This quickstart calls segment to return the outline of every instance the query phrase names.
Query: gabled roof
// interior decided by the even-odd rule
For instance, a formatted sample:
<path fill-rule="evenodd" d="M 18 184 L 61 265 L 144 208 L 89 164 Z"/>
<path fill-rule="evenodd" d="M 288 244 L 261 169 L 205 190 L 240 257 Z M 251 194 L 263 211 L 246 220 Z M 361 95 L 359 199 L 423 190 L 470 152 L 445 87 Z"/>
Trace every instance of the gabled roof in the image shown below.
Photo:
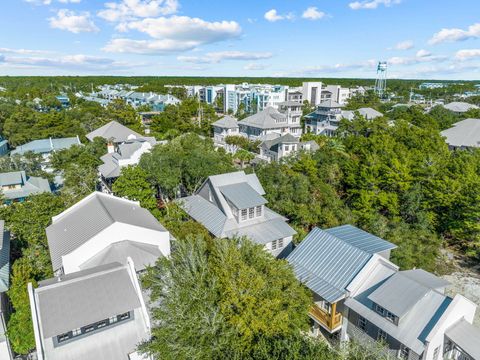
<path fill-rule="evenodd" d="M 241 182 L 243 183 L 238 183 L 219 187 L 220 192 L 238 209 L 245 209 L 265 204 L 268 201 L 256 191 L 246 182 Z"/>
<path fill-rule="evenodd" d="M 233 117 L 228 115 L 226 115 L 212 124 L 212 126 L 216 126 L 218 127 L 230 129 L 234 128 L 238 128 L 237 120 Z"/>
<path fill-rule="evenodd" d="M 136 271 L 144 270 L 148 266 L 153 266 L 158 258 L 163 257 L 163 255 L 158 246 L 126 240 L 123 240 L 112 244 L 79 266 L 82 269 L 86 269 L 103 265 L 115 262 L 126 264 L 128 256 L 132 259 L 135 266 Z"/>
<path fill-rule="evenodd" d="M 386 309 L 401 319 L 411 311 L 413 307 L 417 305 L 427 294 L 438 289 L 443 288 L 449 284 L 449 283 L 423 270 L 412 270 L 404 272 L 402 271 L 393 275 L 368 296 L 370 300 Z"/>
<path fill-rule="evenodd" d="M 362 231 L 351 226 L 322 230 L 318 228 L 313 229 L 286 259 L 292 265 L 298 279 L 314 292 L 329 302 L 335 302 L 345 297 L 347 293 L 346 288 L 363 268 L 374 254 L 385 248 L 389 243 L 382 239 L 373 236 L 367 237 Z M 357 233 L 359 238 L 354 238 Z M 387 247 L 393 247 L 392 243 Z"/>
<path fill-rule="evenodd" d="M 101 137 L 107 140 L 113 139 L 115 143 L 116 142 L 124 142 L 132 138 L 139 138 L 143 136 L 125 126 L 115 121 L 112 121 L 107 124 L 93 131 L 85 136 L 91 141 L 96 137 Z"/>
<path fill-rule="evenodd" d="M 473 104 L 468 103 L 464 102 L 450 102 L 452 103 L 445 104 L 444 107 L 445 108 L 453 112 L 456 112 L 461 113 L 466 112 L 472 109 L 478 109 L 479 107 Z"/>
<path fill-rule="evenodd" d="M 449 145 L 457 147 L 480 147 L 480 119 L 469 118 L 456 123 L 450 128 L 441 132 L 442 136 L 446 137 L 446 141 Z"/>
<path fill-rule="evenodd" d="M 80 271 L 68 275 L 50 279 L 40 282 L 38 287 L 34 290 L 40 327 L 44 338 L 47 339 L 110 317 L 130 311 L 140 307 L 140 301 L 135 289 L 127 266 L 116 263 Z"/>
<path fill-rule="evenodd" d="M 62 267 L 62 256 L 67 255 L 116 222 L 150 229 L 158 231 L 167 231 L 155 218 L 149 211 L 143 208 L 136 202 L 98 192 L 94 192 L 79 202 L 60 214 L 52 218 L 52 223 L 46 230 L 52 264 L 54 271 Z"/>
<path fill-rule="evenodd" d="M 51 192 L 50 184 L 47 179 L 42 178 L 38 177 L 27 177 L 25 171 L 16 171 L 18 172 L 0 173 L 0 186 L 13 185 L 21 185 L 21 189 L 7 189 L 3 190 L 3 194 L 6 199 L 17 199 L 24 198 L 28 196 L 45 192 Z"/>
<path fill-rule="evenodd" d="M 280 106 L 290 107 L 294 106 L 298 106 L 303 107 L 303 105 L 302 103 L 290 100 L 289 101 L 285 101 L 278 104 Z M 298 93 L 301 93 L 299 90 Z"/>
<path fill-rule="evenodd" d="M 270 140 L 266 140 L 262 142 L 261 146 L 268 149 L 272 149 L 275 145 L 284 144 L 292 144 L 299 143 L 299 138 L 295 137 L 292 134 L 288 133 L 287 134 L 275 138 Z"/>
<path fill-rule="evenodd" d="M 286 120 L 286 115 L 282 114 L 277 110 L 272 107 L 268 107 L 262 111 L 248 117 L 238 122 L 238 124 L 245 125 L 257 128 L 265 129 L 280 128 L 285 126 Z"/>
<path fill-rule="evenodd" d="M 374 109 L 369 107 L 364 107 L 366 108 L 360 108 L 356 110 L 347 111 L 343 111 L 342 113 L 343 117 L 347 118 L 347 119 L 351 120 L 355 117 L 355 112 L 357 112 L 366 119 L 369 120 L 375 119 L 376 118 L 381 117 L 384 115 L 382 113 Z"/>
<path fill-rule="evenodd" d="M 4 220 L 0 220 L 0 293 L 5 292 L 9 289 L 10 281 L 9 282 L 10 274 L 10 236 L 9 232 L 5 230 L 4 224 L 5 224 Z"/>
<path fill-rule="evenodd" d="M 11 152 L 12 155 L 17 154 L 23 155 L 25 153 L 29 151 L 40 154 L 67 149 L 74 145 L 82 145 L 78 137 L 71 137 L 67 138 L 60 138 L 52 139 L 54 138 L 35 140 L 17 147 L 16 149 Z"/>
<path fill-rule="evenodd" d="M 474 359 L 480 359 L 480 329 L 469 323 L 465 319 L 461 319 L 453 325 L 446 330 L 445 335 L 457 345 L 466 353 Z"/>

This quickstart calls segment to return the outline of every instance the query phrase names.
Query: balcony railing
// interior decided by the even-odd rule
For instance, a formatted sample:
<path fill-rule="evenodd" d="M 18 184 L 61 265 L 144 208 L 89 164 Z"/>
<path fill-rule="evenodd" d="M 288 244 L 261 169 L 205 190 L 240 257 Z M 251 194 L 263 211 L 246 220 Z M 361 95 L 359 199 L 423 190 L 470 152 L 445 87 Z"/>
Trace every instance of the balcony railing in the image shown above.
<path fill-rule="evenodd" d="M 313 305 L 310 310 L 310 315 L 328 330 L 332 332 L 340 327 L 342 323 L 342 313 L 335 313 L 333 316 L 326 311 L 315 305 Z"/>

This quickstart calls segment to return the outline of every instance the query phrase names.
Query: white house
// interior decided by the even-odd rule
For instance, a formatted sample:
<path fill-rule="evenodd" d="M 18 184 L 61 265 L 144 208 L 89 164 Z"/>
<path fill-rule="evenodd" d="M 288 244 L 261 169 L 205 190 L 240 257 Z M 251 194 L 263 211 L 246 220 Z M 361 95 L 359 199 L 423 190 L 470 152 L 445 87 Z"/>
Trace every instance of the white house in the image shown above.
<path fill-rule="evenodd" d="M 236 119 L 231 116 L 227 115 L 212 124 L 213 130 L 213 140 L 215 145 L 223 147 L 229 152 L 234 152 L 237 150 L 235 145 L 229 145 L 225 143 L 225 138 L 229 136 L 240 136 L 239 130 L 239 126 Z"/>
<path fill-rule="evenodd" d="M 157 258 L 170 255 L 170 234 L 155 218 L 149 211 L 141 207 L 138 202 L 133 201 L 98 192 L 94 192 L 60 214 L 52 218 L 52 224 L 46 229 L 53 270 L 55 274 L 68 274 L 95 266 L 115 261 L 122 263 L 126 262 L 127 257 L 131 257 L 135 263 L 137 271 L 142 271 L 146 266 L 154 264 Z"/>
<path fill-rule="evenodd" d="M 288 225 L 285 218 L 271 210 L 266 205 L 267 201 L 263 196 L 265 192 L 255 174 L 246 174 L 242 171 L 218 175 L 210 176 L 194 195 L 182 198 L 177 201 L 180 206 L 195 220 L 202 224 L 215 236 L 219 238 L 229 238 L 246 236 L 253 241 L 262 245 L 275 256 L 283 257 L 290 252 L 292 237 L 297 232 Z"/>
<path fill-rule="evenodd" d="M 132 260 L 128 258 L 125 265 L 118 263 L 112 263 L 41 281 L 35 289 L 29 282 L 28 289 L 36 347 L 37 360 L 85 360 L 89 359 L 120 360 L 149 359 L 137 353 L 138 344 L 150 338 L 151 325 Z"/>

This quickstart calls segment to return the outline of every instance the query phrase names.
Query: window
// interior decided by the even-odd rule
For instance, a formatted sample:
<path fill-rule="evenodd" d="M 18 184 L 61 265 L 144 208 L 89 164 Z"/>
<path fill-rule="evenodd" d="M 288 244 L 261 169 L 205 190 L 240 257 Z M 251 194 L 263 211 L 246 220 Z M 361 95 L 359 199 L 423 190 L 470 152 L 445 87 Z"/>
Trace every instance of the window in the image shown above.
<path fill-rule="evenodd" d="M 278 244 L 278 248 L 283 248 L 284 244 L 283 246 L 283 239 L 279 239 L 277 242 Z"/>
<path fill-rule="evenodd" d="M 273 240 L 275 241 L 272 241 L 271 245 L 271 249 L 274 250 L 278 249 L 277 248 L 277 240 Z"/>
<path fill-rule="evenodd" d="M 285 145 L 285 151 L 289 151 L 289 145 Z"/>
<path fill-rule="evenodd" d="M 257 206 L 256 209 L 256 217 L 258 217 L 262 216 L 262 206 L 260 205 L 261 206 Z"/>
<path fill-rule="evenodd" d="M 65 341 L 69 339 L 70 339 L 71 336 L 70 333 L 63 333 L 65 334 L 58 335 L 57 338 L 58 342 L 60 343 Z"/>
<path fill-rule="evenodd" d="M 109 324 L 113 324 L 113 323 L 117 322 L 117 316 L 112 316 L 114 317 L 111 317 L 107 320 L 109 320 Z"/>
<path fill-rule="evenodd" d="M 73 330 L 72 333 L 73 336 L 77 336 L 81 334 L 81 328 L 77 328 Z"/>
<path fill-rule="evenodd" d="M 438 360 L 439 355 L 440 351 L 440 346 L 438 346 L 438 347 L 434 349 L 433 358 L 433 360 Z"/>
<path fill-rule="evenodd" d="M 363 331 L 366 331 L 367 325 L 367 320 L 364 318 L 360 316 L 359 315 L 357 324 L 359 328 Z"/>
<path fill-rule="evenodd" d="M 409 355 L 410 349 L 402 344 L 400 348 L 399 354 L 399 358 L 402 359 L 408 359 L 409 357 Z"/>
<path fill-rule="evenodd" d="M 247 209 L 242 209 L 241 212 L 241 220 L 243 221 L 247 220 Z"/>
<path fill-rule="evenodd" d="M 378 341 L 382 341 L 386 342 L 388 337 L 387 333 L 381 329 L 378 329 L 377 338 Z"/>
<path fill-rule="evenodd" d="M 255 208 L 253 207 L 248 209 L 249 219 L 253 219 L 255 216 Z"/>
<path fill-rule="evenodd" d="M 377 304 L 374 304 L 374 310 L 380 315 L 390 321 L 394 323 L 396 322 L 396 317 L 394 314 L 382 307 Z"/>
<path fill-rule="evenodd" d="M 120 315 L 118 315 L 118 320 L 120 321 L 125 320 L 130 318 L 130 314 L 131 313 L 128 312 L 124 313 Z"/>

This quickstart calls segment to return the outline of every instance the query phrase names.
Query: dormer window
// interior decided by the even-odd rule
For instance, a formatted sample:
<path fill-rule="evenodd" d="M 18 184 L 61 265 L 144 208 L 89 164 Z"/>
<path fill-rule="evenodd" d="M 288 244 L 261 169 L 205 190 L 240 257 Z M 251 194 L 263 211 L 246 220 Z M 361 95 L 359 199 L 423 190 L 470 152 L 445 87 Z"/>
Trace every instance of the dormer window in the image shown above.
<path fill-rule="evenodd" d="M 395 324 L 397 324 L 397 320 L 398 318 L 394 314 L 377 304 L 374 304 L 373 307 L 374 311 L 376 312 L 383 317 Z"/>

